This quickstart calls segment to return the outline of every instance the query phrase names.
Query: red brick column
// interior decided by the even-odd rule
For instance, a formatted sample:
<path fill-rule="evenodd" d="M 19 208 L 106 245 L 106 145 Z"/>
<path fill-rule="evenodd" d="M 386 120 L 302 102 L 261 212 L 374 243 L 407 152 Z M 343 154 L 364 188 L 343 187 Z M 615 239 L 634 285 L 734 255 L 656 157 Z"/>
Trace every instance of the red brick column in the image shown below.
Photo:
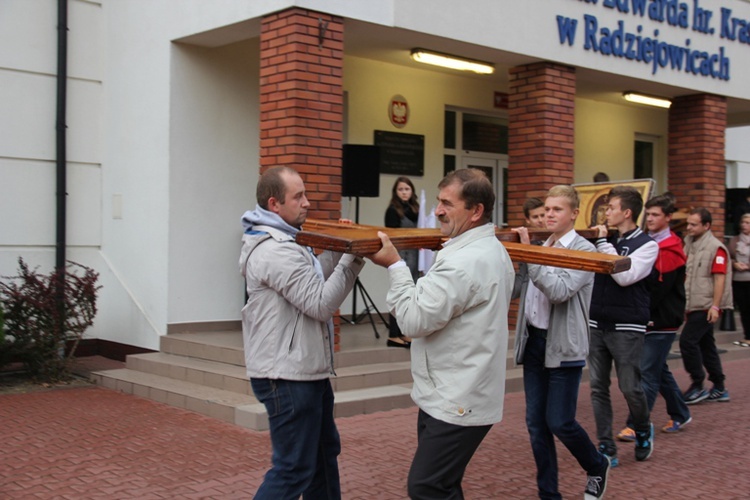
<path fill-rule="evenodd" d="M 569 184 L 573 182 L 574 152 L 574 103 L 576 88 L 575 69 L 547 62 L 541 62 L 510 69 L 509 121 L 508 220 L 511 227 L 524 224 L 522 205 L 527 197 L 544 195 L 549 188 L 558 184 Z"/>
<path fill-rule="evenodd" d="M 283 165 L 295 168 L 303 178 L 311 205 L 309 217 L 321 219 L 336 219 L 340 217 L 341 184 L 341 151 L 343 136 L 343 18 L 297 8 L 293 8 L 267 16 L 262 21 L 260 43 L 260 172 L 273 166 Z M 319 38 L 322 29 L 320 25 L 321 20 L 325 24 L 322 43 Z"/>
<path fill-rule="evenodd" d="M 726 101 L 724 97 L 705 94 L 675 97 L 669 111 L 668 187 L 677 197 L 677 206 L 681 208 L 696 207 L 705 207 L 711 212 L 713 220 L 712 228 L 716 237 L 723 237 L 724 229 L 726 175 L 725 170 L 725 135 L 727 111 Z"/>
<path fill-rule="evenodd" d="M 510 69 L 508 195 L 508 222 L 511 227 L 523 225 L 524 221 L 522 205 L 527 198 L 532 196 L 543 197 L 553 185 L 573 183 L 574 151 L 574 103 L 576 88 L 575 69 L 547 62 L 541 62 Z M 518 300 L 513 300 L 508 317 L 512 335 L 518 312 Z"/>
<path fill-rule="evenodd" d="M 293 8 L 264 17 L 262 21 L 260 40 L 260 164 L 261 172 L 271 167 L 282 165 L 292 167 L 300 173 L 305 183 L 306 193 L 311 205 L 308 217 L 320 219 L 338 219 L 340 215 L 343 126 L 343 18 L 297 8 Z M 334 317 L 335 328 L 335 348 L 339 351 L 339 316 Z"/>

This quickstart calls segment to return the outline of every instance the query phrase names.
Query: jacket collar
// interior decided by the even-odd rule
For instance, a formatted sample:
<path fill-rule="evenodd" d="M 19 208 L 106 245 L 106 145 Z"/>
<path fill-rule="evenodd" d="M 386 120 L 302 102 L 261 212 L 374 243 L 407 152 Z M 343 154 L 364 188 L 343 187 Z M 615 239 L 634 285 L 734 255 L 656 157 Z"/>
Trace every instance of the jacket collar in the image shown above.
<path fill-rule="evenodd" d="M 451 249 L 459 249 L 479 239 L 490 236 L 495 237 L 495 227 L 493 223 L 489 222 L 489 223 L 471 229 L 443 243 L 443 251 Z"/>
<path fill-rule="evenodd" d="M 274 240 L 279 241 L 295 241 L 295 236 L 271 226 L 261 225 L 254 225 L 252 229 L 254 233 L 264 232 L 269 234 Z"/>

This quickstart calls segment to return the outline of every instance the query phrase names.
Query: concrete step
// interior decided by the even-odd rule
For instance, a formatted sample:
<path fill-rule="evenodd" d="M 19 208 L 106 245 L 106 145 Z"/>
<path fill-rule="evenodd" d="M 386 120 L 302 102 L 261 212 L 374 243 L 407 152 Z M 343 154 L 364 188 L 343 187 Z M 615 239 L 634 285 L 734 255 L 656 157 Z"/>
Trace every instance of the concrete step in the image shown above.
<path fill-rule="evenodd" d="M 411 384 L 398 385 L 385 386 L 349 391 L 335 392 L 334 417 L 339 418 L 409 407 L 414 406 L 410 396 Z M 268 430 L 268 420 L 264 405 L 260 403 L 241 406 L 237 408 L 237 419 L 235 423 L 240 426 L 257 430 Z"/>
<path fill-rule="evenodd" d="M 242 336 L 242 331 L 218 331 L 214 332 L 179 333 L 162 336 L 160 340 L 160 352 L 194 358 L 231 364 L 238 366 L 244 366 L 244 356 Z"/>
<path fill-rule="evenodd" d="M 91 373 L 91 377 L 98 385 L 125 393 L 131 394 L 192 411 L 244 427 L 256 430 L 268 430 L 268 422 L 265 406 L 250 395 L 209 387 L 199 384 L 125 368 Z M 334 416 L 338 418 L 408 407 L 413 405 L 410 395 L 411 383 L 338 391 L 335 394 Z"/>
<path fill-rule="evenodd" d="M 342 350 L 334 354 L 334 365 L 337 372 L 342 368 L 361 365 L 394 363 L 405 362 L 410 362 L 410 350 L 403 348 L 397 348 L 381 346 L 379 347 L 371 347 Z"/>
<path fill-rule="evenodd" d="M 232 363 L 215 361 L 161 352 L 150 353 L 127 356 L 126 365 L 128 369 L 188 382 L 210 387 L 248 395 L 252 394 L 244 367 Z"/>
<path fill-rule="evenodd" d="M 185 381 L 225 390 L 251 395 L 252 391 L 247 377 L 245 367 L 232 364 L 159 352 L 127 356 L 127 368 L 129 369 Z M 358 389 L 379 386 L 407 383 L 411 383 L 410 361 L 398 361 L 394 362 L 347 366 L 335 369 L 337 376 L 331 379 L 334 391 Z"/>
<path fill-rule="evenodd" d="M 148 398 L 256 430 L 267 430 L 268 424 L 265 409 L 254 397 L 245 373 L 242 334 L 238 331 L 220 332 L 196 332 L 165 335 L 161 340 L 162 352 L 128 356 L 126 368 L 92 373 L 92 379 L 103 386 Z M 384 339 L 375 339 L 366 334 L 359 339 L 360 345 L 350 345 L 335 354 L 336 377 L 331 379 L 335 394 L 335 417 L 342 417 L 412 406 L 411 395 L 410 350 L 384 347 Z M 750 357 L 750 348 L 733 345 L 733 341 L 743 339 L 742 331 L 724 332 L 716 330 L 716 338 L 722 359 L 728 361 Z M 509 343 L 506 376 L 506 393 L 523 391 L 523 369 L 513 365 L 512 334 Z M 678 345 L 675 341 L 668 364 L 676 372 L 683 369 Z M 583 381 L 589 381 L 588 368 L 583 370 Z"/>
<path fill-rule="evenodd" d="M 104 387 L 135 395 L 180 408 L 192 411 L 228 422 L 235 423 L 235 407 L 256 404 L 257 400 L 252 396 L 231 391 L 218 389 L 199 384 L 124 368 L 97 372 L 92 372 L 91 377 L 94 382 Z"/>
<path fill-rule="evenodd" d="M 242 331 L 219 331 L 211 332 L 178 333 L 162 336 L 160 340 L 160 352 L 195 358 L 244 366 L 244 356 L 242 336 Z M 388 348 L 383 345 L 379 347 L 364 347 L 348 349 L 334 354 L 334 364 L 336 368 L 367 364 L 372 364 L 410 361 L 409 349 Z"/>

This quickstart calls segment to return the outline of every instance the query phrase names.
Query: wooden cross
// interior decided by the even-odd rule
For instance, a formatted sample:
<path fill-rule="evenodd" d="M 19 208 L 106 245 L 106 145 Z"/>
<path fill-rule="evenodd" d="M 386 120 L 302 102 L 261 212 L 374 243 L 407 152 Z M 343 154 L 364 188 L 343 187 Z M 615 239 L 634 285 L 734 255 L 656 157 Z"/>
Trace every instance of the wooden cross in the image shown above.
<path fill-rule="evenodd" d="M 438 250 L 446 239 L 440 234 L 439 229 L 392 228 L 355 224 L 350 224 L 308 219 L 296 237 L 297 243 L 315 248 L 359 255 L 366 255 L 375 253 L 383 246 L 376 232 L 381 231 L 387 234 L 397 249 L 425 249 Z M 510 230 L 496 228 L 496 235 L 505 247 L 513 261 L 530 263 L 610 274 L 621 272 L 630 269 L 630 259 L 626 257 L 590 252 L 521 244 L 517 233 Z M 529 229 L 531 240 L 545 240 L 552 234 L 548 231 Z M 594 228 L 576 231 L 588 239 L 596 238 L 598 233 Z"/>

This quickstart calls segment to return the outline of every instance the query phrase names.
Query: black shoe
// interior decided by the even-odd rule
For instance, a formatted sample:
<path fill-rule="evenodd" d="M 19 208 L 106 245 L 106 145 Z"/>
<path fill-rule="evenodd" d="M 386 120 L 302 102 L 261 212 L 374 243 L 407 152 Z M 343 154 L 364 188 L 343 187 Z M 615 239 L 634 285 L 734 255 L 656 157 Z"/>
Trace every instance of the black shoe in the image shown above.
<path fill-rule="evenodd" d="M 393 341 L 395 340 L 388 339 L 387 342 L 387 346 L 390 347 L 398 347 L 410 349 L 411 343 L 402 339 L 401 342 Z"/>
<path fill-rule="evenodd" d="M 600 443 L 598 448 L 599 452 L 608 458 L 609 462 L 609 468 L 616 468 L 619 464 L 619 460 L 617 457 L 617 452 L 616 448 L 612 448 L 608 449 L 604 443 Z"/>
<path fill-rule="evenodd" d="M 654 428 L 653 424 L 649 424 L 649 431 L 637 431 L 636 434 L 635 457 L 637 461 L 645 461 L 651 456 L 654 446 L 653 440 L 654 436 Z"/>
<path fill-rule="evenodd" d="M 584 495 L 584 500 L 597 500 L 603 498 L 604 494 L 606 490 L 608 474 L 612 466 L 610 458 L 607 454 L 602 454 L 606 461 L 606 467 L 603 472 L 598 475 L 587 475 L 587 483 Z"/>
<path fill-rule="evenodd" d="M 724 388 L 723 389 L 719 389 L 714 386 L 709 393 L 705 401 L 714 402 L 729 402 L 730 398 L 728 390 Z"/>
<path fill-rule="evenodd" d="M 693 384 L 683 395 L 683 399 L 686 404 L 689 405 L 700 403 L 709 397 L 709 392 L 703 389 L 702 385 L 697 385 Z"/>

